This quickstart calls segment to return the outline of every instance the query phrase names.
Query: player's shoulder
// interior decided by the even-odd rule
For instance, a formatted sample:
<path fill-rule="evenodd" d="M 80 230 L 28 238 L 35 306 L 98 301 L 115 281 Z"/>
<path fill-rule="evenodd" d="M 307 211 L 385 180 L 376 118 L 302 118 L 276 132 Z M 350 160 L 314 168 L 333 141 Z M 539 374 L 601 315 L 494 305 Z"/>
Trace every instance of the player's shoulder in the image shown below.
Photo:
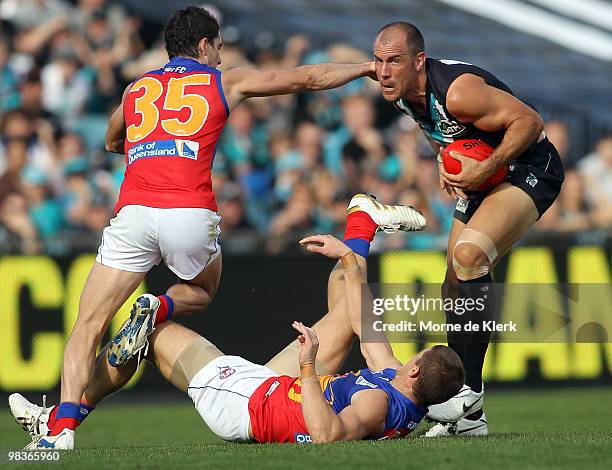
<path fill-rule="evenodd" d="M 465 74 L 471 74 L 480 75 L 487 72 L 479 66 L 464 61 L 451 59 L 439 59 L 427 58 L 426 63 L 428 77 L 438 84 L 446 88 L 455 80 L 459 77 Z"/>
<path fill-rule="evenodd" d="M 460 87 L 457 85 L 463 85 L 469 88 L 479 84 L 492 84 L 501 88 L 504 86 L 488 71 L 476 65 L 463 61 L 451 59 L 427 59 L 427 70 L 428 78 L 432 88 L 439 97 L 446 101 L 449 97 L 448 95 L 451 88 L 455 89 Z"/>
<path fill-rule="evenodd" d="M 222 79 L 224 88 L 228 89 L 234 86 L 239 85 L 242 83 L 247 83 L 253 79 L 258 75 L 264 73 L 255 69 L 244 67 L 236 67 L 223 72 Z"/>
<path fill-rule="evenodd" d="M 471 70 L 480 71 L 484 71 L 484 69 L 478 65 L 466 61 L 454 59 L 442 58 L 428 58 L 426 60 L 426 65 L 429 71 L 436 73 L 451 73 L 459 71 Z"/>

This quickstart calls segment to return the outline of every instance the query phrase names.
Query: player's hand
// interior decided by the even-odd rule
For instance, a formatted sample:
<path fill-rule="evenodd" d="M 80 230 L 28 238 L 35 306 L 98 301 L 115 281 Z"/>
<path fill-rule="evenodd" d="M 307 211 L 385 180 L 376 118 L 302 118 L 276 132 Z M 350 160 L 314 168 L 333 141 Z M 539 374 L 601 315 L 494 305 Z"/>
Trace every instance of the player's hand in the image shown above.
<path fill-rule="evenodd" d="M 305 238 L 299 241 L 300 245 L 305 246 L 307 250 L 313 253 L 318 253 L 333 259 L 339 259 L 351 251 L 349 247 L 336 238 L 330 235 L 313 235 Z"/>
<path fill-rule="evenodd" d="M 440 188 L 445 191 L 452 198 L 456 200 L 459 198 L 466 199 L 466 201 L 469 197 L 463 190 L 457 187 L 452 186 L 445 181 L 440 173 Z"/>
<path fill-rule="evenodd" d="M 300 333 L 298 340 L 300 344 L 299 355 L 299 363 L 314 361 L 316 357 L 319 346 L 319 340 L 314 330 L 295 320 L 291 326 Z"/>
<path fill-rule="evenodd" d="M 365 75 L 375 81 L 379 81 L 378 80 L 376 73 L 376 68 L 375 63 L 376 62 L 373 61 L 369 62 L 370 68 L 369 72 Z"/>
<path fill-rule="evenodd" d="M 442 175 L 442 173 L 444 170 L 442 155 L 444 147 L 440 146 L 439 152 L 437 156 L 438 167 L 439 173 L 439 181 L 440 189 L 445 191 L 450 197 L 456 200 L 459 198 L 468 199 L 468 197 L 463 190 L 457 187 L 452 186 L 446 181 Z"/>
<path fill-rule="evenodd" d="M 481 185 L 486 182 L 489 177 L 494 173 L 495 169 L 493 165 L 493 161 L 490 159 L 479 161 L 456 152 L 451 152 L 450 155 L 461 162 L 462 167 L 461 172 L 455 175 L 447 173 L 442 164 L 440 168 L 440 174 L 444 181 L 452 187 L 464 190 L 474 190 Z"/>

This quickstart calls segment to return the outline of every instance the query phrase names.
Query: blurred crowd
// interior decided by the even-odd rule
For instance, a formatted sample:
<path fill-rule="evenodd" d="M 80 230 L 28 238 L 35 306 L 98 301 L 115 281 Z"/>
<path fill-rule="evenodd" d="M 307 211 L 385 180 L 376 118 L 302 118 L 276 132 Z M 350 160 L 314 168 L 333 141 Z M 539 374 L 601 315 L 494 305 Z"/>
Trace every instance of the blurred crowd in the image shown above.
<path fill-rule="evenodd" d="M 144 72 L 161 67 L 167 60 L 160 33 L 150 45 L 143 40 L 143 20 L 116 3 L 100 0 L 0 0 L 0 252 L 65 254 L 77 250 L 94 250 L 111 216 L 125 167 L 123 156 L 107 153 L 102 146 L 109 112 L 119 103 L 125 86 Z M 431 148 L 411 120 L 380 99 L 375 82 L 364 78 L 334 91 L 251 100 L 233 111 L 221 139 L 213 169 L 213 182 L 221 213 L 224 251 L 235 253 L 278 253 L 297 250 L 296 240 L 309 233 L 342 234 L 346 207 L 352 193 L 369 191 L 386 203 L 410 204 L 421 210 L 430 222 L 427 232 L 376 238 L 373 250 L 445 248 L 454 202 L 438 186 L 437 169 Z M 595 141 L 589 155 L 569 155 L 569 132 L 562 119 L 547 122 L 546 132 L 566 161 L 567 175 L 561 196 L 533 230 L 563 232 L 581 232 L 612 227 L 612 136 Z M 264 35 L 253 41 L 243 41 L 238 30 L 224 26 L 223 68 L 244 66 L 268 69 L 323 61 L 354 62 L 368 59 L 368 54 L 341 43 L 322 49 L 313 48 L 305 36 L 293 36 L 280 47 Z"/>

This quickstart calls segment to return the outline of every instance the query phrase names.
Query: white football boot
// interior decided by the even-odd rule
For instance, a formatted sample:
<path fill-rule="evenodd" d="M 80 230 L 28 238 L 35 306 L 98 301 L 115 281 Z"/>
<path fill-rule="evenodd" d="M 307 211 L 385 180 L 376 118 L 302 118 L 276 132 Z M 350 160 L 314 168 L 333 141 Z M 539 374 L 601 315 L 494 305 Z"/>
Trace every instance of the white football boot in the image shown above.
<path fill-rule="evenodd" d="M 33 440 L 41 436 L 46 436 L 49 431 L 48 422 L 50 414 L 56 406 L 46 407 L 46 395 L 43 395 L 43 404 L 40 406 L 30 402 L 24 397 L 17 393 L 9 395 L 9 408 L 17 423 L 21 425 L 24 430 L 29 433 Z"/>
<path fill-rule="evenodd" d="M 427 418 L 431 420 L 443 423 L 455 423 L 465 416 L 469 415 L 482 408 L 484 400 L 484 384 L 481 392 L 474 392 L 469 386 L 464 385 L 461 389 L 455 396 L 443 403 L 429 406 L 428 409 Z"/>
<path fill-rule="evenodd" d="M 74 431 L 69 429 L 64 429 L 58 435 L 52 436 L 40 436 L 27 445 L 23 450 L 27 451 L 54 450 L 74 450 Z"/>
<path fill-rule="evenodd" d="M 394 233 L 399 231 L 403 231 L 407 232 L 424 230 L 427 226 L 427 222 L 422 213 L 410 206 L 396 205 L 388 205 L 379 203 L 374 196 L 366 194 L 356 194 L 351 200 L 347 209 L 347 214 L 359 211 L 365 211 L 379 227 L 379 229 L 387 233 Z"/>
<path fill-rule="evenodd" d="M 484 411 L 480 418 L 476 419 L 469 419 L 469 417 L 461 418 L 458 422 L 446 424 L 440 423 L 436 424 L 423 435 L 428 438 L 435 437 L 460 436 L 484 436 L 488 435 L 488 425 Z"/>
<path fill-rule="evenodd" d="M 125 364 L 132 358 L 138 355 L 139 362 L 141 357 L 147 354 L 148 348 L 148 336 L 153 332 L 156 315 L 161 303 L 157 297 L 150 294 L 143 294 L 137 298 L 130 313 L 130 317 L 111 341 L 107 354 L 109 364 L 114 367 L 119 367 Z"/>

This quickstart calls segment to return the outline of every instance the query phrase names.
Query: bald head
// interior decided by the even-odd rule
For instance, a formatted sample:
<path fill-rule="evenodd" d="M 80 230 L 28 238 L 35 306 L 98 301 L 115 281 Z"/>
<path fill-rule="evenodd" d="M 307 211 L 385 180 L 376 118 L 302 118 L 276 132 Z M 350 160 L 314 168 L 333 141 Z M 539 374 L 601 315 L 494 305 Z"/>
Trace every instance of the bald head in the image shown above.
<path fill-rule="evenodd" d="M 418 28 L 408 22 L 395 22 L 386 25 L 380 29 L 376 37 L 373 47 L 377 80 L 380 85 L 383 98 L 388 101 L 393 102 L 401 98 L 408 98 L 418 99 L 425 91 L 420 89 L 425 87 L 425 66 L 426 56 L 424 50 L 424 39 Z"/>
<path fill-rule="evenodd" d="M 424 39 L 418 28 L 412 24 L 407 22 L 398 21 L 398 22 L 389 23 L 381 28 L 377 34 L 376 40 L 382 43 L 390 43 L 395 42 L 399 39 L 403 40 L 408 48 L 408 50 L 411 55 L 415 55 L 420 52 L 424 52 Z"/>

